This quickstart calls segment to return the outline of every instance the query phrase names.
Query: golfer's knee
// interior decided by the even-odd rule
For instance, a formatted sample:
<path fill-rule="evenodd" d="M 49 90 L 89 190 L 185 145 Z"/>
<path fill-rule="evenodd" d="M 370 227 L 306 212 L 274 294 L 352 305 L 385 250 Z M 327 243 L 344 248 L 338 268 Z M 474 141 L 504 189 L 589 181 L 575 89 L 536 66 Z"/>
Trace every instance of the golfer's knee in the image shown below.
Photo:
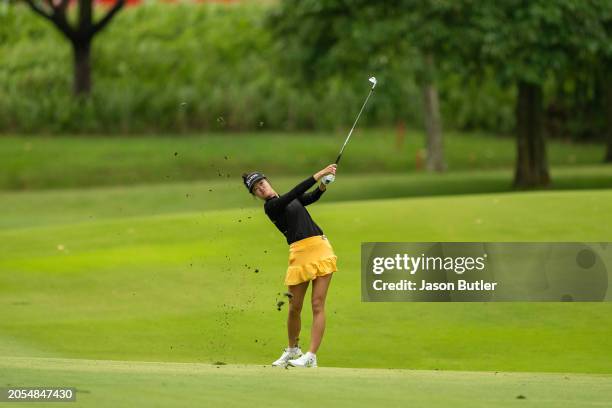
<path fill-rule="evenodd" d="M 290 303 L 289 310 L 289 314 L 293 317 L 298 317 L 300 314 L 302 309 L 302 305 L 300 304 L 296 304 Z"/>
<path fill-rule="evenodd" d="M 324 311 L 324 300 L 320 298 L 313 298 L 312 301 L 312 310 L 313 314 L 323 313 Z"/>

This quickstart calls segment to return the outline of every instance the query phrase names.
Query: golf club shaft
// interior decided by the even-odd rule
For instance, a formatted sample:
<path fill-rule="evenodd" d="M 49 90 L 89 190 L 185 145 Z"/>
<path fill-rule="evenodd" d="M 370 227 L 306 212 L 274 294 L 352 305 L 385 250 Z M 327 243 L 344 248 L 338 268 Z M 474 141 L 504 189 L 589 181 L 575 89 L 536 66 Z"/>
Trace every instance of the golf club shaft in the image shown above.
<path fill-rule="evenodd" d="M 337 158 L 334 164 L 338 164 L 339 162 L 345 147 L 346 146 L 359 119 L 367 103 L 369 98 L 373 92 L 374 91 L 374 87 L 372 87 L 369 92 L 360 110 L 352 127 L 349 132 L 348 136 L 345 141 Z"/>

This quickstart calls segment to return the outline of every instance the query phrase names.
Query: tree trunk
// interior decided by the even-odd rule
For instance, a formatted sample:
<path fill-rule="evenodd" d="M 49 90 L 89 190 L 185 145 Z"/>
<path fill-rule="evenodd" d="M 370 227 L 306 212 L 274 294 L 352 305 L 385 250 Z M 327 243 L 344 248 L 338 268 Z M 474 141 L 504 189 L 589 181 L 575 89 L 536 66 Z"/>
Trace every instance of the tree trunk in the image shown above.
<path fill-rule="evenodd" d="M 514 182 L 515 187 L 524 188 L 546 186 L 550 184 L 550 180 L 543 129 L 543 106 L 541 86 L 522 81 L 518 82 L 518 98 L 516 108 L 517 130 L 517 157 Z"/>
<path fill-rule="evenodd" d="M 424 78 L 422 88 L 423 103 L 426 134 L 426 144 L 427 148 L 426 167 L 428 171 L 436 171 L 440 172 L 446 170 L 446 165 L 444 159 L 441 118 L 439 108 L 439 103 L 438 94 L 434 79 L 434 64 L 432 54 L 427 54 L 424 59 Z"/>
<path fill-rule="evenodd" d="M 69 23 L 68 8 L 70 0 L 50 0 L 44 1 L 24 0 L 34 12 L 53 23 L 60 32 L 71 42 L 73 50 L 74 71 L 73 76 L 73 91 L 76 96 L 86 96 L 90 94 L 91 88 L 91 67 L 90 58 L 91 42 L 95 35 L 105 28 L 120 10 L 124 7 L 126 0 L 116 0 L 114 4 L 96 24 L 93 20 L 93 0 L 78 0 L 78 16 L 75 26 Z M 44 7 L 41 3 L 45 3 Z"/>
<path fill-rule="evenodd" d="M 604 159 L 604 163 L 612 163 L 612 120 L 608 119 L 607 128 L 607 140 L 608 138 L 607 149 L 606 154 Z M 608 113 L 608 116 L 610 116 L 610 113 Z"/>
<path fill-rule="evenodd" d="M 74 62 L 74 81 L 73 88 L 75 95 L 86 96 L 90 94 L 91 88 L 91 67 L 90 58 L 91 40 L 82 40 L 73 44 Z"/>
<path fill-rule="evenodd" d="M 606 80 L 604 82 L 604 89 L 605 95 L 604 99 L 605 103 L 605 109 L 604 111 L 606 116 L 605 125 L 605 132 L 607 140 L 607 147 L 606 154 L 604 160 L 605 163 L 612 163 L 612 61 L 609 61 L 607 65 L 607 71 L 605 76 Z"/>

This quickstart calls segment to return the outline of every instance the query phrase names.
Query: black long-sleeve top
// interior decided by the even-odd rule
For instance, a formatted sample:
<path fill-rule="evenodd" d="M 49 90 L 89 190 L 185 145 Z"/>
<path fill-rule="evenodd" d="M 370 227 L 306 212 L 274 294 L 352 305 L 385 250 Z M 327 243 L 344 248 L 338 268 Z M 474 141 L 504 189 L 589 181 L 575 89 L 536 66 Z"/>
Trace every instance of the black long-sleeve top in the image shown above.
<path fill-rule="evenodd" d="M 324 192 L 319 188 L 307 193 L 305 192 L 317 182 L 314 176 L 310 176 L 288 192 L 280 196 L 267 198 L 264 207 L 265 212 L 278 229 L 286 238 L 288 244 L 309 237 L 319 235 L 323 235 L 323 231 L 312 219 L 305 206 L 316 202 Z"/>

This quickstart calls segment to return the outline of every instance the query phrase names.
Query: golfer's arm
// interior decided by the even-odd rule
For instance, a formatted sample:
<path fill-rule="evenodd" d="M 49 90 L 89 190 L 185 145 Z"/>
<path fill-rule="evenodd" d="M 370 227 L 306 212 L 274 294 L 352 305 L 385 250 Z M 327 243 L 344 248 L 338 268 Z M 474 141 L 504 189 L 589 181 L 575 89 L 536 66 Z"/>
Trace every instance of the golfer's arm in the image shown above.
<path fill-rule="evenodd" d="M 300 183 L 291 190 L 275 199 L 270 200 L 267 204 L 268 204 L 269 210 L 273 212 L 282 210 L 288 204 L 295 199 L 299 197 L 317 182 L 313 175 L 309 177 Z"/>
<path fill-rule="evenodd" d="M 298 199 L 303 204 L 301 205 L 306 206 L 315 202 L 319 199 L 324 192 L 326 190 L 322 190 L 320 189 L 322 188 L 318 187 L 316 189 L 310 192 L 302 194 Z"/>

